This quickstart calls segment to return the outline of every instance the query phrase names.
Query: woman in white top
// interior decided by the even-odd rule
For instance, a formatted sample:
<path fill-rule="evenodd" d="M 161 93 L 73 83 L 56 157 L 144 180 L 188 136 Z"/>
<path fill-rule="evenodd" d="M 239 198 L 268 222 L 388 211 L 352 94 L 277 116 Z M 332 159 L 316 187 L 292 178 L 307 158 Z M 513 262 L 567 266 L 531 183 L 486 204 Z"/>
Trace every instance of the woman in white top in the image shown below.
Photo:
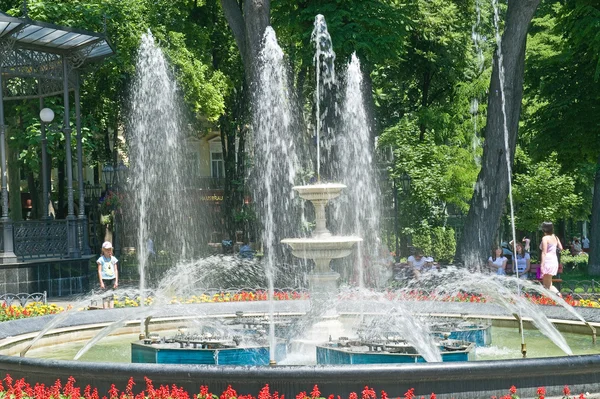
<path fill-rule="evenodd" d="M 488 268 L 492 274 L 502 275 L 506 275 L 506 267 L 508 259 L 503 256 L 503 251 L 501 247 L 497 247 L 492 251 L 492 255 L 488 259 Z"/>
<path fill-rule="evenodd" d="M 523 245 L 517 242 L 515 256 L 513 262 L 513 272 L 516 273 L 518 272 L 518 277 L 522 279 L 527 279 L 530 268 L 530 254 L 525 251 Z"/>
<path fill-rule="evenodd" d="M 415 278 L 419 278 L 421 272 L 428 270 L 435 270 L 435 267 L 433 265 L 433 258 L 423 256 L 422 250 L 416 249 L 414 256 L 412 255 L 408 257 L 407 262 L 409 266 L 412 270 Z"/>

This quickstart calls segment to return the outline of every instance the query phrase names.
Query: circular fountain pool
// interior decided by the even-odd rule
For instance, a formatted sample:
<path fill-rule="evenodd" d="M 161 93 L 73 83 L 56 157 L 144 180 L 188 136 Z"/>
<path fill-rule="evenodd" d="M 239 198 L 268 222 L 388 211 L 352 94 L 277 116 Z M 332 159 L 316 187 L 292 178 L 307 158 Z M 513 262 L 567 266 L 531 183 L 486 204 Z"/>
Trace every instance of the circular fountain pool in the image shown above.
<path fill-rule="evenodd" d="M 514 383 L 523 395 L 534 394 L 537 386 L 546 386 L 549 394 L 560 394 L 564 385 L 569 385 L 578 391 L 599 391 L 600 355 L 590 354 L 597 352 L 585 327 L 565 311 L 554 307 L 540 307 L 549 317 L 566 319 L 558 327 L 563 331 L 576 331 L 580 333 L 564 332 L 565 337 L 576 356 L 560 356 L 560 351 L 536 330 L 525 330 L 526 340 L 531 358 L 519 359 L 520 339 L 516 328 L 517 324 L 502 308 L 492 304 L 436 303 L 416 302 L 410 307 L 431 315 L 433 308 L 440 314 L 477 318 L 484 317 L 494 320 L 493 343 L 490 348 L 477 348 L 478 361 L 450 363 L 351 365 L 325 366 L 311 365 L 307 357 L 297 357 L 294 362 L 304 364 L 255 367 L 223 366 L 134 364 L 128 363 L 129 354 L 128 347 L 139 331 L 139 309 L 122 309 L 75 312 L 44 340 L 39 343 L 42 347 L 30 351 L 25 358 L 16 357 L 20 349 L 16 335 L 21 332 L 25 341 L 30 340 L 49 318 L 28 319 L 2 323 L 0 330 L 4 353 L 14 356 L 0 356 L 0 372 L 6 372 L 16 377 L 24 376 L 40 382 L 51 383 L 57 378 L 66 379 L 72 374 L 80 384 L 91 383 L 106 391 L 113 383 L 124 387 L 130 376 L 141 382 L 146 375 L 156 383 L 179 384 L 193 393 L 200 385 L 209 385 L 215 393 L 231 384 L 241 393 L 257 393 L 264 384 L 287 395 L 294 395 L 318 384 L 322 392 L 344 395 L 352 391 L 359 392 L 366 384 L 395 396 L 401 395 L 413 386 L 418 394 L 435 391 L 438 396 L 487 397 L 506 390 Z M 172 305 L 154 310 L 154 320 L 162 319 L 171 323 L 150 325 L 153 332 L 162 328 L 175 330 L 182 319 L 207 318 L 234 318 L 236 311 L 266 313 L 269 307 L 267 302 L 191 305 Z M 107 337 L 96 344 L 81 361 L 55 360 L 69 358 L 83 345 L 80 338 L 86 334 L 90 337 L 107 325 L 123 319 L 132 320 L 124 330 L 129 329 L 129 334 Z M 311 308 L 307 300 L 274 302 L 275 310 L 296 315 L 304 315 Z M 600 312 L 595 309 L 583 309 L 585 319 L 600 320 Z M 61 343 L 61 331 L 69 341 L 79 341 L 68 344 Z M 358 316 L 341 310 L 341 318 Z"/>
<path fill-rule="evenodd" d="M 138 341 L 138 333 L 109 336 L 95 345 L 79 359 L 82 361 L 99 362 L 131 363 L 131 342 Z M 475 352 L 476 360 L 520 359 L 522 355 L 520 351 L 520 336 L 514 328 L 506 327 L 492 327 L 492 345 L 487 347 L 478 347 Z M 34 348 L 27 352 L 27 357 L 60 360 L 72 360 L 88 340 L 82 340 L 58 344 L 47 347 Z M 529 358 L 539 358 L 565 355 L 561 349 L 557 347 L 546 337 L 537 330 L 525 330 L 525 337 Z M 563 335 L 572 349 L 575 355 L 597 354 L 600 348 L 592 342 L 590 334 L 563 333 Z M 297 355 L 284 360 L 281 364 L 290 365 L 306 365 L 315 364 L 314 354 L 307 353 L 303 355 Z M 175 329 L 161 332 L 166 335 L 175 335 Z"/>

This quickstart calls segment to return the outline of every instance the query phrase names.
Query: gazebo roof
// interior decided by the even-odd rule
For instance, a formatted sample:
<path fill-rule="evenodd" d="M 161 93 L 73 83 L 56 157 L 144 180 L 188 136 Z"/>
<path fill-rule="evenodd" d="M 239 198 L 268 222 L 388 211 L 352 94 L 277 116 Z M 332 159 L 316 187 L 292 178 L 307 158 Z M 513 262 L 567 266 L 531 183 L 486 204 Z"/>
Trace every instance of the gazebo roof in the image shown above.
<path fill-rule="evenodd" d="M 12 17 L 0 11 L 0 65 L 4 79 L 3 91 L 5 100 L 43 97 L 57 94 L 61 92 L 63 75 L 62 67 L 63 57 L 67 58 L 71 68 L 77 68 L 113 55 L 114 50 L 104 34 L 97 33 L 23 18 Z M 73 81 L 68 86 L 73 87 Z"/>
<path fill-rule="evenodd" d="M 37 21 L 26 18 L 19 18 L 10 16 L 0 11 L 0 39 L 7 39 L 14 42 L 14 47 L 62 55 L 68 55 L 74 52 L 88 50 L 85 55 L 85 60 L 89 61 L 110 56 L 115 52 L 103 34 Z"/>

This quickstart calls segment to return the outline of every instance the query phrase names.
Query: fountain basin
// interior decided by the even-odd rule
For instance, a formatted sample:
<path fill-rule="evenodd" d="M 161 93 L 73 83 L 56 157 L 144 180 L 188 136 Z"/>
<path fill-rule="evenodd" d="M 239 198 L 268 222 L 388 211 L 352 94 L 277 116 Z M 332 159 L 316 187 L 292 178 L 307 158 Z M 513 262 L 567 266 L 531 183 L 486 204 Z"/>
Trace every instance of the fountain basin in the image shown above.
<path fill-rule="evenodd" d="M 268 366 L 270 358 L 268 346 L 226 347 L 215 348 L 205 347 L 201 348 L 181 347 L 176 344 L 165 343 L 153 344 L 149 344 L 142 341 L 131 343 L 131 351 L 132 363 L 180 364 L 195 364 L 216 365 L 239 366 Z M 286 347 L 285 343 L 278 343 L 276 349 L 275 360 L 279 361 L 286 356 Z"/>
<path fill-rule="evenodd" d="M 327 201 L 338 197 L 343 189 L 347 187 L 346 185 L 338 183 L 322 183 L 318 184 L 301 186 L 294 186 L 293 190 L 297 191 L 300 197 L 306 200 L 313 201 Z"/>
<path fill-rule="evenodd" d="M 320 238 L 291 238 L 283 239 L 281 242 L 288 245 L 292 248 L 292 254 L 298 258 L 309 259 L 333 259 L 342 258 L 348 256 L 352 253 L 352 249 L 355 244 L 363 241 L 362 238 L 353 236 L 332 236 Z"/>
<path fill-rule="evenodd" d="M 442 337 L 446 337 L 450 339 L 466 341 L 475 343 L 475 345 L 479 347 L 488 346 L 492 344 L 491 323 L 486 325 L 474 324 L 469 325 L 464 323 L 446 323 L 434 324 L 432 327 L 432 334 Z"/>
<path fill-rule="evenodd" d="M 422 363 L 427 361 L 422 356 L 417 353 L 415 348 L 405 342 L 382 342 L 376 343 L 355 341 L 357 342 L 351 342 L 340 340 L 316 346 L 317 364 L 327 365 L 338 364 L 375 364 Z M 471 342 L 456 340 L 446 340 L 440 342 L 440 351 L 443 362 L 457 362 L 474 360 L 474 354 L 475 344 Z"/>

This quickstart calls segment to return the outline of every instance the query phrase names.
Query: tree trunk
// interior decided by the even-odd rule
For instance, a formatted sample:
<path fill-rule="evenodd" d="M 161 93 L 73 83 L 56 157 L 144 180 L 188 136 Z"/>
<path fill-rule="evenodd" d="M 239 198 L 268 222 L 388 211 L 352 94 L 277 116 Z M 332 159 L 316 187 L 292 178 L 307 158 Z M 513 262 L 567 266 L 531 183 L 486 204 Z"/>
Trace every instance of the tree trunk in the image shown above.
<path fill-rule="evenodd" d="M 592 209 L 591 228 L 589 236 L 590 244 L 590 250 L 588 262 L 588 273 L 593 276 L 600 276 L 600 155 L 597 161 L 597 168 L 595 176 Z"/>
<path fill-rule="evenodd" d="M 243 3 L 243 11 L 236 0 L 221 0 L 221 4 L 226 18 L 231 28 L 243 62 L 246 80 L 251 88 L 255 81 L 256 63 L 261 47 L 263 37 L 266 27 L 270 25 L 270 0 L 245 0 Z"/>
<path fill-rule="evenodd" d="M 31 197 L 31 203 L 32 207 L 30 217 L 31 219 L 36 220 L 40 217 L 40 199 L 38 187 L 39 187 L 37 183 L 33 172 L 29 172 L 27 176 L 27 180 L 29 192 Z"/>
<path fill-rule="evenodd" d="M 488 255 L 494 240 L 508 193 L 508 169 L 504 133 L 504 121 L 499 76 L 498 57 L 495 53 L 488 100 L 488 111 L 482 162 L 482 168 L 479 174 L 462 234 L 457 249 L 456 259 L 467 267 L 479 269 Z M 508 6 L 504 31 L 501 42 L 503 58 L 506 125 L 508 132 L 509 156 L 511 166 L 514 156 L 523 90 L 523 81 L 527 32 L 540 0 L 510 0 Z"/>

